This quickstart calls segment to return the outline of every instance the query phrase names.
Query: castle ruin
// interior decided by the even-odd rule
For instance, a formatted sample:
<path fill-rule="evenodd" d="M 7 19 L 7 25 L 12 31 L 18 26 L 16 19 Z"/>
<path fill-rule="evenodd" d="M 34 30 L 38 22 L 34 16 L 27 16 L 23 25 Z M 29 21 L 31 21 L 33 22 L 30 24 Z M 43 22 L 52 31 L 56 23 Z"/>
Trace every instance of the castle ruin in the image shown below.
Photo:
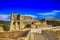
<path fill-rule="evenodd" d="M 10 27 L 10 31 L 13 30 L 14 31 L 26 28 L 39 28 L 50 27 L 48 26 L 52 27 L 52 25 L 48 25 L 46 21 L 47 20 L 35 20 L 33 17 L 29 16 L 25 16 L 18 14 L 11 14 L 11 20 Z"/>
<path fill-rule="evenodd" d="M 23 16 L 19 14 L 12 14 L 11 17 L 11 23 L 10 27 L 11 25 L 10 30 L 19 30 L 26 27 L 27 24 L 31 24 L 32 23 L 34 19 L 32 17 L 28 16 Z"/>

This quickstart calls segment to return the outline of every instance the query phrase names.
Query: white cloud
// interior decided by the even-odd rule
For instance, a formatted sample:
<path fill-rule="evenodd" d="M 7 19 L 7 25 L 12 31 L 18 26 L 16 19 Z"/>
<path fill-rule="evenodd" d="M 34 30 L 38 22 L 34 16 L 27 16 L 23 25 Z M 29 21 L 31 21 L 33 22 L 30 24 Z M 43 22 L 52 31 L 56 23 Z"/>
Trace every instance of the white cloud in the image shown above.
<path fill-rule="evenodd" d="M 7 21 L 11 20 L 9 19 L 10 15 L 6 15 L 0 14 L 0 20 Z"/>
<path fill-rule="evenodd" d="M 8 15 L 0 14 L 0 20 L 5 21 L 10 21 L 10 15 Z M 22 16 L 30 16 L 34 18 L 38 17 L 34 15 L 29 15 L 25 14 L 25 15 Z"/>
<path fill-rule="evenodd" d="M 60 10 L 55 10 L 52 12 L 60 12 Z"/>
<path fill-rule="evenodd" d="M 38 13 L 38 15 L 56 15 L 56 13 L 55 12 L 52 12 L 48 13 Z"/>
<path fill-rule="evenodd" d="M 37 13 L 40 15 L 53 15 L 54 14 L 55 15 L 57 13 Z"/>
<path fill-rule="evenodd" d="M 43 18 L 55 18 L 55 17 L 57 14 L 57 12 L 60 12 L 60 10 L 56 11 L 58 10 L 54 10 L 54 11 L 46 13 L 39 13 L 37 14 Z"/>
<path fill-rule="evenodd" d="M 22 16 L 32 16 L 30 17 L 36 18 L 37 16 L 29 14 L 26 14 Z"/>

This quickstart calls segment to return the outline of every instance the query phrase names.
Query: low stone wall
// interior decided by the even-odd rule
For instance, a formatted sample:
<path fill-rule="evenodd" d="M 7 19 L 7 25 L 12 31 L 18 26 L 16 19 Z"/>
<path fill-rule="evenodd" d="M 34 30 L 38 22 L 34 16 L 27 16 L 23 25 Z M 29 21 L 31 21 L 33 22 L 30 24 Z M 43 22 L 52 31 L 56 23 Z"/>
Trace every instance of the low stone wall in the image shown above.
<path fill-rule="evenodd" d="M 60 39 L 56 36 L 58 35 L 55 35 L 48 31 L 43 30 L 41 34 L 45 36 L 47 38 L 49 39 L 47 40 L 58 40 Z"/>

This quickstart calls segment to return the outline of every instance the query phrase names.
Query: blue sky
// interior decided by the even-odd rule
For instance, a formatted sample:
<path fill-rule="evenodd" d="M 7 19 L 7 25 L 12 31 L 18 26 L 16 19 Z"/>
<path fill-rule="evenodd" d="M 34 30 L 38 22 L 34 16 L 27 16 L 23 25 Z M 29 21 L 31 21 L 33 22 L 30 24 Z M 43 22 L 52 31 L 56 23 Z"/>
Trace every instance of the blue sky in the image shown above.
<path fill-rule="evenodd" d="M 9 21 L 10 19 L 10 14 L 14 13 L 15 14 L 21 14 L 25 16 L 32 16 L 32 17 L 41 19 L 44 18 L 53 18 L 60 19 L 60 1 L 58 0 L 0 0 L 0 20 L 2 20 Z"/>

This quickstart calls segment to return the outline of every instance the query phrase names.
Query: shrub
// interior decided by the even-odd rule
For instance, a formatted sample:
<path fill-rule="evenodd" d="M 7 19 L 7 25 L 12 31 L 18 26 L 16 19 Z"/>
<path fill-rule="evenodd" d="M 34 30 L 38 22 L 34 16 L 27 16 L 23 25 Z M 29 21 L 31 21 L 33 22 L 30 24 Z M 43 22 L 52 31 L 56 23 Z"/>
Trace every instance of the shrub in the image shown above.
<path fill-rule="evenodd" d="M 7 25 L 5 24 L 2 25 L 4 26 L 2 26 L 4 30 L 5 31 L 9 31 L 10 29 L 11 28 Z"/>

